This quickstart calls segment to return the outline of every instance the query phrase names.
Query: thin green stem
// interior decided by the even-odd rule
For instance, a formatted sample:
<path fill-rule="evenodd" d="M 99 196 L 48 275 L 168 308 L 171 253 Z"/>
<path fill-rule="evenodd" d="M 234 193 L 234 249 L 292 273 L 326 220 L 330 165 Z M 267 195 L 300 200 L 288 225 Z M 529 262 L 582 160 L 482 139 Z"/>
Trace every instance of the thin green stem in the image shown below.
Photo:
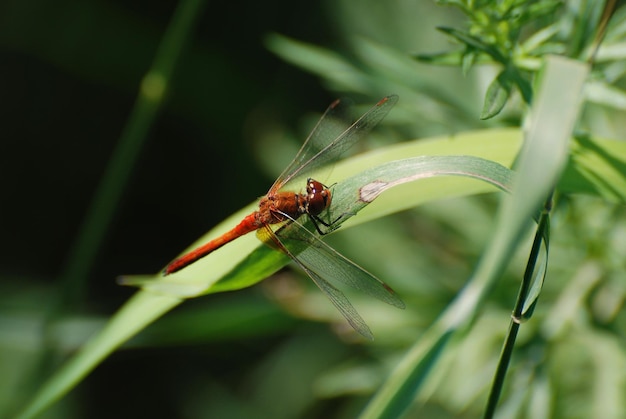
<path fill-rule="evenodd" d="M 133 169 L 138 156 L 145 142 L 148 132 L 165 100 L 166 93 L 176 65 L 204 4 L 204 0 L 188 0 L 180 3 L 157 51 L 153 65 L 142 81 L 137 99 L 133 108 L 127 124 L 111 157 L 75 240 L 68 254 L 66 265 L 61 275 L 64 287 L 63 297 L 58 306 L 66 308 L 80 301 L 86 287 L 86 280 L 107 233 Z"/>
<path fill-rule="evenodd" d="M 488 419 L 493 418 L 502 389 L 508 368 L 513 353 L 514 345 L 523 319 L 523 312 L 533 280 L 535 277 L 535 269 L 540 253 L 549 219 L 549 213 L 552 197 L 550 196 L 546 202 L 540 217 L 524 275 L 519 290 L 516 303 L 512 314 L 509 328 L 509 332 L 502 348 L 501 354 L 488 399 L 486 408 L 483 418 Z"/>

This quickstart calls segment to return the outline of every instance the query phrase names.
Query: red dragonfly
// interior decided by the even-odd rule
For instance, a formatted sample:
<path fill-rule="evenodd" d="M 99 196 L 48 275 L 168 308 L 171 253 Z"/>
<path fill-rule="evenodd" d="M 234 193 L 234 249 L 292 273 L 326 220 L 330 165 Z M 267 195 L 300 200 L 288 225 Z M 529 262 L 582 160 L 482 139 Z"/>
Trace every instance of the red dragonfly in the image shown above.
<path fill-rule="evenodd" d="M 311 178 L 306 180 L 306 193 L 286 192 L 291 182 L 307 171 L 311 171 L 338 157 L 382 120 L 398 100 L 398 96 L 392 95 L 384 98 L 346 129 L 337 135 L 337 128 L 330 117 L 338 112 L 340 101 L 336 100 L 328 108 L 302 146 L 294 159 L 276 180 L 265 196 L 260 199 L 258 210 L 248 215 L 233 229 L 172 261 L 164 270 L 164 275 L 169 275 L 182 269 L 226 244 L 254 230 L 261 241 L 286 254 L 308 275 L 348 321 L 355 330 L 369 339 L 373 339 L 372 332 L 343 293 L 327 280 L 337 280 L 367 293 L 385 302 L 403 309 L 404 304 L 391 288 L 373 275 L 343 256 L 319 239 L 318 235 L 323 235 L 337 228 L 337 222 L 342 216 L 334 220 L 324 220 L 320 215 L 331 206 L 332 193 L 329 187 Z M 316 229 L 317 234 L 303 226 L 297 219 L 306 214 Z M 275 231 L 271 225 L 284 224 Z"/>

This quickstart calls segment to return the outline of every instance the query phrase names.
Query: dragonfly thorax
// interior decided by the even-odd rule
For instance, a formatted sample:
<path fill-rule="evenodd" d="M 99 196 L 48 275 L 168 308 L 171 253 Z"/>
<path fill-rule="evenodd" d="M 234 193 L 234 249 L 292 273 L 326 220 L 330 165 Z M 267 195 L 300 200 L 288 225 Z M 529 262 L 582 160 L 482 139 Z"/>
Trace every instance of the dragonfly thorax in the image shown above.
<path fill-rule="evenodd" d="M 296 219 L 305 214 L 316 216 L 329 207 L 331 200 L 331 193 L 329 189 L 320 182 L 309 178 L 307 181 L 306 193 L 280 192 L 269 194 L 262 198 L 259 203 L 259 209 L 256 213 L 256 218 L 255 222 L 258 227 L 269 224 L 275 224 L 292 219 Z"/>

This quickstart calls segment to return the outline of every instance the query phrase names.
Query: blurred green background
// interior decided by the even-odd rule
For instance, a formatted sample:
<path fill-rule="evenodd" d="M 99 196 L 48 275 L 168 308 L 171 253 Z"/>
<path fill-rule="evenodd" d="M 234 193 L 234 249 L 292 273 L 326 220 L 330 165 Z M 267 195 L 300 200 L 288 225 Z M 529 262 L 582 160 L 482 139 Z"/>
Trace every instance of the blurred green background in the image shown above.
<path fill-rule="evenodd" d="M 450 43 L 434 27 L 463 23 L 460 12 L 424 1 L 222 2 L 200 2 L 179 59 L 165 54 L 166 65 L 175 65 L 164 102 L 139 149 L 109 223 L 105 221 L 95 257 L 76 269 L 77 237 L 120 138 L 126 130 L 142 84 L 179 4 L 172 2 L 57 1 L 12 1 L 0 5 L 1 96 L 3 137 L 0 167 L 2 182 L 0 280 L 0 417 L 22 407 L 50 374 L 136 292 L 115 283 L 118 275 L 157 272 L 185 247 L 224 218 L 265 193 L 280 170 L 289 162 L 319 114 L 338 96 L 351 96 L 360 111 L 390 92 L 400 94 L 400 103 L 384 123 L 395 129 L 367 140 L 364 149 L 421 137 L 462 132 L 471 129 L 519 125 L 521 110 L 515 99 L 494 121 L 479 121 L 484 92 L 496 71 L 486 67 L 463 76 L 461 69 L 417 64 L 409 55 L 450 49 Z M 328 237 L 333 246 L 391 284 L 408 304 L 405 313 L 355 294 L 355 304 L 378 339 L 367 346 L 354 337 L 332 307 L 307 279 L 288 269 L 250 289 L 187 301 L 111 356 L 43 417 L 270 418 L 355 417 L 409 344 L 436 318 L 469 277 L 491 230 L 497 197 L 481 196 L 434 203 Z M 624 370 L 623 278 L 624 208 L 594 198 L 561 199 L 554 223 L 551 274 L 535 318 L 553 320 L 526 325 L 510 391 L 533 384 L 537 390 L 556 374 L 575 388 L 557 387 L 548 396 L 564 417 L 589 417 L 594 376 L 611 389 L 624 380 L 606 375 Z M 455 342 L 429 385 L 431 397 L 412 417 L 477 417 L 485 400 L 526 256 L 521 252 L 470 334 Z M 327 48 L 359 70 L 352 72 L 324 61 L 309 73 L 277 57 L 282 45 L 276 34 Z M 591 108 L 586 115 L 596 133 L 619 140 L 623 118 Z M 579 359 L 577 347 L 592 348 L 590 358 Z M 550 339 L 575 340 L 575 344 L 556 346 Z M 311 74 L 329 72 L 323 80 Z M 583 317 L 582 326 L 568 323 Z"/>

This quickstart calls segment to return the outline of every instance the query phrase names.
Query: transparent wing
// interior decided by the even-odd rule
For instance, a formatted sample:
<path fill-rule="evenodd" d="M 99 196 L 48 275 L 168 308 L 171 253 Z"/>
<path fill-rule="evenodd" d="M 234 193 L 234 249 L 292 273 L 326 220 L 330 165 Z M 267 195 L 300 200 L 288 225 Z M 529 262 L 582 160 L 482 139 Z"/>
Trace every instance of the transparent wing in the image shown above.
<path fill-rule="evenodd" d="M 269 226 L 257 230 L 257 234 L 262 241 L 275 248 L 287 254 L 313 281 L 339 311 L 353 328 L 355 330 L 363 336 L 370 340 L 373 340 L 373 334 L 365 322 L 343 293 L 319 275 L 314 269 L 302 261 L 291 252 L 273 232 Z"/>
<path fill-rule="evenodd" d="M 330 105 L 307 138 L 293 160 L 275 181 L 270 191 L 274 191 L 283 187 L 287 182 L 301 174 L 304 170 L 311 171 L 337 158 L 378 124 L 398 101 L 398 95 L 391 95 L 382 99 L 355 122 L 350 125 L 345 123 L 345 118 L 340 117 L 344 107 L 341 101 L 337 100 Z"/>
<path fill-rule="evenodd" d="M 375 276 L 338 252 L 321 240 L 317 235 L 306 228 L 296 220 L 292 220 L 289 225 L 284 226 L 275 233 L 286 247 L 303 263 L 320 276 L 334 282 L 338 281 L 352 287 L 391 305 L 401 308 L 406 308 L 404 304 L 391 287 Z"/>
<path fill-rule="evenodd" d="M 382 301 L 403 309 L 405 305 L 390 287 L 376 277 L 342 255 L 323 242 L 315 235 L 295 220 L 291 220 L 289 224 L 274 233 L 269 226 L 259 230 L 259 238 L 263 241 L 287 254 L 301 267 L 346 319 L 351 326 L 358 332 L 369 339 L 373 338 L 371 331 L 344 294 L 328 281 L 341 282 L 366 293 Z"/>

